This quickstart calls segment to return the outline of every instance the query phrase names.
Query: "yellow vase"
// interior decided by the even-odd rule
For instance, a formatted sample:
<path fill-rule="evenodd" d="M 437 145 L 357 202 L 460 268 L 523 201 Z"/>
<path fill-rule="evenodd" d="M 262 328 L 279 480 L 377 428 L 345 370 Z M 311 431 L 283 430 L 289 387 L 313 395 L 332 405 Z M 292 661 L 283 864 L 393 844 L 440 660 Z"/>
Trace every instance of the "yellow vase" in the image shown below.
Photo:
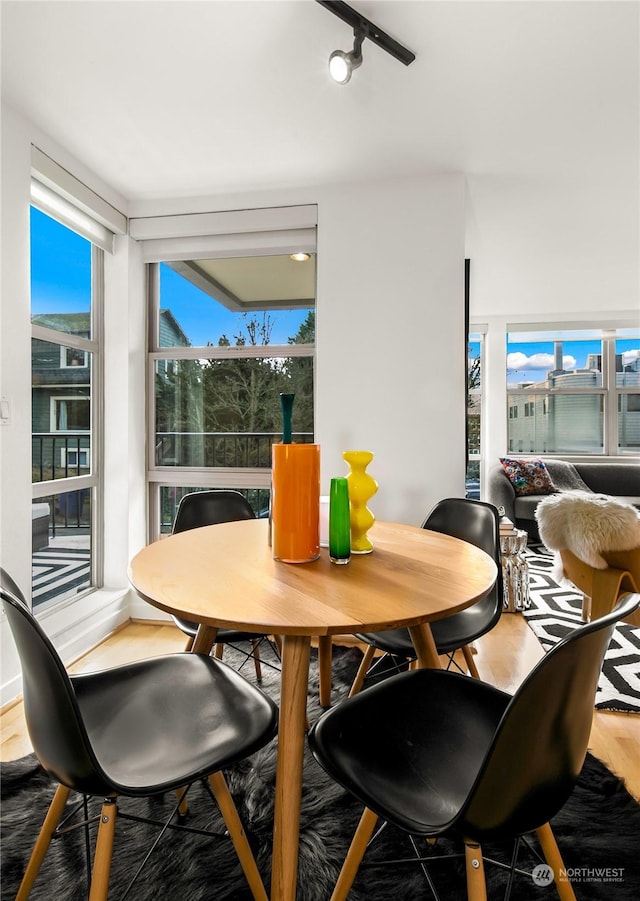
<path fill-rule="evenodd" d="M 373 543 L 366 534 L 373 525 L 376 519 L 367 506 L 367 501 L 378 491 L 378 485 L 375 479 L 366 472 L 366 468 L 373 458 L 373 453 L 366 451 L 345 451 L 342 458 L 350 465 L 350 471 L 347 476 L 349 490 L 351 537 L 351 554 L 368 554 L 373 550 Z"/>

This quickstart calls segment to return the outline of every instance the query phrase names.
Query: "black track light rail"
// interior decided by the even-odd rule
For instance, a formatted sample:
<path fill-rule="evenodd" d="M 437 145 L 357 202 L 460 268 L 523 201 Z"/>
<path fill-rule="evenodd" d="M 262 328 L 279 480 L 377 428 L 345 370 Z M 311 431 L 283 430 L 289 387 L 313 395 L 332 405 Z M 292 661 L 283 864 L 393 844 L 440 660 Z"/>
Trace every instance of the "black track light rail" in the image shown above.
<path fill-rule="evenodd" d="M 366 38 L 407 66 L 415 60 L 415 54 L 409 50 L 383 31 L 372 22 L 360 14 L 345 2 L 330 0 L 316 0 L 319 4 L 337 16 L 353 28 L 355 32 L 364 31 Z"/>

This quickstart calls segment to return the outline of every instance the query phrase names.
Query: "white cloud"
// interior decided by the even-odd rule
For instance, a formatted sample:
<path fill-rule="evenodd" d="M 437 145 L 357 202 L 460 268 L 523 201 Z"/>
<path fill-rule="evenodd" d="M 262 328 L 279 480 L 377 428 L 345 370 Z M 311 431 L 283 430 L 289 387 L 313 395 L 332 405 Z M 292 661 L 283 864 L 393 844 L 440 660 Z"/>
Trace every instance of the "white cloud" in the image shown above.
<path fill-rule="evenodd" d="M 507 355 L 507 369 L 514 372 L 521 371 L 539 370 L 548 371 L 555 369 L 555 357 L 551 354 L 539 353 L 528 357 L 524 354 L 520 352 L 515 352 Z M 563 358 L 563 369 L 569 371 L 577 369 L 577 361 L 575 357 L 566 354 Z"/>

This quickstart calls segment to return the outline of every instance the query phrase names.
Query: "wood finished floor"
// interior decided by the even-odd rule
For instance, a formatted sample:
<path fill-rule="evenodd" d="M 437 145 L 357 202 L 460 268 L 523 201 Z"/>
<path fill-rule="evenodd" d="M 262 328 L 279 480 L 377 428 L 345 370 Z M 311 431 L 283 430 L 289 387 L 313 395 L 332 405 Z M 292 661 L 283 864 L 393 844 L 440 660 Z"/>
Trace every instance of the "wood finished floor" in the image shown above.
<path fill-rule="evenodd" d="M 516 614 L 505 614 L 495 629 L 477 642 L 476 663 L 482 679 L 512 692 L 543 653 L 537 640 L 522 617 Z M 109 637 L 69 667 L 71 672 L 89 671 L 123 663 L 153 655 L 183 650 L 185 645 L 185 636 L 172 624 L 130 622 Z M 631 794 L 640 801 L 640 715 L 595 710 L 589 749 L 620 777 L 624 779 Z M 5 707 L 0 713 L 0 760 L 6 761 L 18 759 L 32 751 L 25 725 L 22 703 L 18 701 Z"/>

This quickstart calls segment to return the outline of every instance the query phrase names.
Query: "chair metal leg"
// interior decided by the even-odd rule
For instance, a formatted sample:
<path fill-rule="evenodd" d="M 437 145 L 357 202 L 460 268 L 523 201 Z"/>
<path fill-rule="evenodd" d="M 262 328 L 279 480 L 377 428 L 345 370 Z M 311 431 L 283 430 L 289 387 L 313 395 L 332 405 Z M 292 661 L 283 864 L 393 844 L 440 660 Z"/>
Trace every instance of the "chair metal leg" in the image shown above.
<path fill-rule="evenodd" d="M 53 835 L 61 819 L 70 791 L 66 786 L 58 785 L 33 849 L 16 897 L 16 901 L 24 901 L 28 898 L 49 846 Z"/>
<path fill-rule="evenodd" d="M 468 901 L 487 901 L 486 882 L 481 847 L 477 842 L 465 839 L 464 843 L 465 847 L 467 890 Z"/>
<path fill-rule="evenodd" d="M 268 901 L 266 891 L 236 807 L 228 788 L 225 778 L 221 772 L 209 775 L 209 782 L 227 827 L 239 860 L 255 901 Z"/>
<path fill-rule="evenodd" d="M 473 659 L 472 651 L 469 645 L 466 645 L 461 648 L 468 669 L 471 676 L 477 679 L 481 679 L 475 663 Z"/>
<path fill-rule="evenodd" d="M 545 859 L 553 872 L 555 884 L 560 898 L 564 901 L 576 901 L 576 897 L 569 879 L 560 879 L 560 872 L 566 869 L 562 858 L 554 835 L 549 823 L 547 823 L 536 830 L 536 834 L 541 846 Z"/>
<path fill-rule="evenodd" d="M 375 647 L 372 645 L 368 645 L 366 649 L 362 660 L 352 684 L 349 694 L 349 698 L 359 693 L 363 686 L 370 665 L 375 653 Z"/>
<path fill-rule="evenodd" d="M 115 797 L 109 797 L 104 800 L 101 811 L 97 837 L 89 901 L 107 901 L 110 872 L 116 823 L 117 815 L 117 801 Z"/>
<path fill-rule="evenodd" d="M 357 872 L 378 819 L 377 815 L 367 808 L 365 808 L 345 859 L 330 901 L 344 901 L 347 897 L 356 876 Z"/>

